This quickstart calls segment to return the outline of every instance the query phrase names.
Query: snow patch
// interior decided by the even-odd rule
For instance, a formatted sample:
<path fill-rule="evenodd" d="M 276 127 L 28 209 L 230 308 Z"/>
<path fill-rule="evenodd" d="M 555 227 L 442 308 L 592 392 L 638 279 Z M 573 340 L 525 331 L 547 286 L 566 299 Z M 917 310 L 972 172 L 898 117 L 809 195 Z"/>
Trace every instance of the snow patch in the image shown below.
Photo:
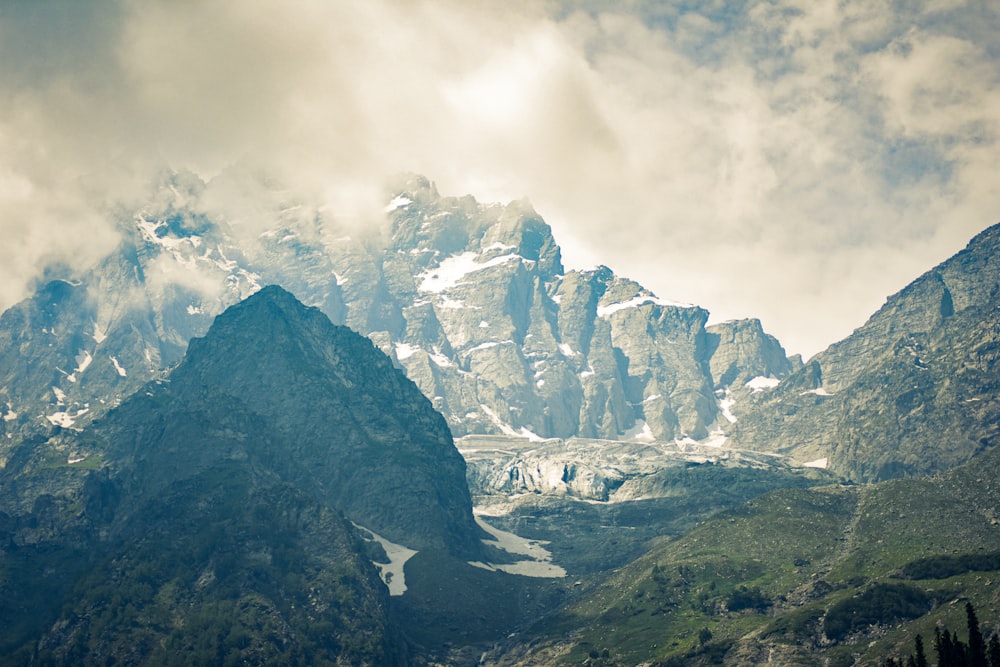
<path fill-rule="evenodd" d="M 572 349 L 571 345 L 564 343 L 559 344 L 559 348 L 563 355 L 569 357 L 573 357 L 578 355 L 578 353 Z"/>
<path fill-rule="evenodd" d="M 489 328 L 490 324 L 486 321 L 484 320 L 479 323 L 478 327 L 481 328 Z"/>
<path fill-rule="evenodd" d="M 744 386 L 750 389 L 753 394 L 761 391 L 772 389 L 776 387 L 780 384 L 780 380 L 772 377 L 757 376 L 746 382 Z"/>
<path fill-rule="evenodd" d="M 18 418 L 18 413 L 14 411 L 11 404 L 7 402 L 7 412 L 3 416 L 3 420 L 6 422 L 12 421 Z"/>
<path fill-rule="evenodd" d="M 809 394 L 825 397 L 833 396 L 834 394 L 829 392 L 823 388 L 819 387 L 808 391 L 802 392 L 802 395 Z"/>
<path fill-rule="evenodd" d="M 396 342 L 395 347 L 396 357 L 400 362 L 412 356 L 421 349 L 416 346 L 403 342 Z"/>
<path fill-rule="evenodd" d="M 516 250 L 516 246 L 506 244 L 499 242 L 495 242 L 487 246 L 482 249 L 481 254 L 488 253 L 497 250 Z"/>
<path fill-rule="evenodd" d="M 539 436 L 532 431 L 524 427 L 520 428 L 520 436 L 525 438 L 532 442 L 543 442 L 545 439 Z"/>
<path fill-rule="evenodd" d="M 73 426 L 75 422 L 75 419 L 87 413 L 90 409 L 84 408 L 77 411 L 75 415 L 70 415 L 69 412 L 63 411 L 56 412 L 46 417 L 48 421 L 54 425 L 65 428 L 69 428 Z"/>
<path fill-rule="evenodd" d="M 719 400 L 719 409 L 724 418 L 731 424 L 737 422 L 737 417 L 730 411 L 736 402 L 735 399 L 731 398 L 728 390 L 726 390 L 725 396 Z"/>
<path fill-rule="evenodd" d="M 697 443 L 702 446 L 716 448 L 722 448 L 727 440 L 727 437 L 721 429 L 717 429 L 712 431 L 707 438 Z"/>
<path fill-rule="evenodd" d="M 64 392 L 60 388 L 53 386 L 52 389 L 57 401 L 57 404 L 61 404 L 65 403 L 66 396 Z"/>
<path fill-rule="evenodd" d="M 500 530 L 489 525 L 478 516 L 474 519 L 482 529 L 491 535 L 493 539 L 483 539 L 483 543 L 514 555 L 527 556 L 529 559 L 510 564 L 497 564 L 477 562 L 469 562 L 470 565 L 491 571 L 501 571 L 511 574 L 531 577 L 546 578 L 561 578 L 566 576 L 566 571 L 561 567 L 552 563 L 552 554 L 542 546 L 545 542 L 523 538 L 513 533 Z"/>
<path fill-rule="evenodd" d="M 803 464 L 804 467 L 826 469 L 828 464 L 828 457 L 823 457 Z"/>
<path fill-rule="evenodd" d="M 186 311 L 189 315 L 193 315 L 202 314 L 202 310 L 199 306 L 193 305 L 188 305 Z"/>
<path fill-rule="evenodd" d="M 508 339 L 503 341 L 488 341 L 475 346 L 467 350 L 466 354 L 492 348 L 501 345 L 513 345 L 513 341 Z"/>
<path fill-rule="evenodd" d="M 384 212 L 389 213 L 401 208 L 405 207 L 412 203 L 412 200 L 403 195 L 396 195 L 384 209 Z"/>
<path fill-rule="evenodd" d="M 427 271 L 418 276 L 420 280 L 419 291 L 424 292 L 441 293 L 456 286 L 466 275 L 515 260 L 522 260 L 520 256 L 512 254 L 502 255 L 481 263 L 477 261 L 477 253 L 470 251 L 451 256 L 442 261 L 438 267 Z"/>
<path fill-rule="evenodd" d="M 390 596 L 402 596 L 408 588 L 405 583 L 404 566 L 407 561 L 418 552 L 401 545 L 391 542 L 368 528 L 352 522 L 356 529 L 360 530 L 362 538 L 368 541 L 376 541 L 381 545 L 389 560 L 389 563 L 372 562 L 378 569 L 383 582 L 388 586 Z"/>
<path fill-rule="evenodd" d="M 73 373 L 83 373 L 89 366 L 92 362 L 93 358 L 90 353 L 82 349 L 75 358 L 77 365 Z"/>
<path fill-rule="evenodd" d="M 480 408 L 487 416 L 494 425 L 505 435 L 516 437 L 526 437 L 516 431 L 508 424 L 507 424 L 500 419 L 495 412 L 491 410 L 487 405 L 480 404 Z"/>
<path fill-rule="evenodd" d="M 333 273 L 337 286 L 342 286 L 348 282 L 348 278 L 341 275 L 335 271 Z"/>
<path fill-rule="evenodd" d="M 97 323 L 95 321 L 94 326 L 94 331 L 92 337 L 97 344 L 101 344 L 107 338 L 106 331 L 102 331 Z"/>
<path fill-rule="evenodd" d="M 662 306 L 686 308 L 694 307 L 690 304 L 685 304 L 664 299 L 651 295 L 638 295 L 626 301 L 597 307 L 597 317 L 606 317 L 622 310 L 633 308 L 637 308 L 644 305 L 651 304 Z"/>
<path fill-rule="evenodd" d="M 438 304 L 439 307 L 445 309 L 463 309 L 467 306 L 462 301 L 450 298 L 446 296 L 442 296 Z"/>
<path fill-rule="evenodd" d="M 135 220 L 138 227 L 143 237 L 146 241 L 160 246 L 170 251 L 177 260 L 184 264 L 184 258 L 176 252 L 182 245 L 189 245 L 195 248 L 199 247 L 202 238 L 194 236 L 183 238 L 178 238 L 165 235 L 161 236 L 157 233 L 159 229 L 168 225 L 163 221 L 153 221 L 147 220 L 141 216 L 137 216 Z"/>
<path fill-rule="evenodd" d="M 435 349 L 434 353 L 429 356 L 433 360 L 436 365 L 443 368 L 446 367 L 450 367 L 454 365 L 448 357 L 443 354 L 441 354 L 439 350 Z"/>
<path fill-rule="evenodd" d="M 126 370 L 121 365 L 118 360 L 115 356 L 109 356 L 110 359 L 115 369 L 119 376 L 123 377 L 127 376 Z"/>
<path fill-rule="evenodd" d="M 645 420 L 638 420 L 634 426 L 623 434 L 621 438 L 623 440 L 627 440 L 651 442 L 655 440 L 655 438 Z"/>

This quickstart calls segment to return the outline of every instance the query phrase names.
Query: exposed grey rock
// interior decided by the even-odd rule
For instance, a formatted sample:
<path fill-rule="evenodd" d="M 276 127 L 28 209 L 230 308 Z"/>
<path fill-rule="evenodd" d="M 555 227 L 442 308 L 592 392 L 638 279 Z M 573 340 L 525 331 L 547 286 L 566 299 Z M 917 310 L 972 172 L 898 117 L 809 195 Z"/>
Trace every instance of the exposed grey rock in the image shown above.
<path fill-rule="evenodd" d="M 140 213 L 121 216 L 125 241 L 120 250 L 89 274 L 77 277 L 81 295 L 64 307 L 58 330 L 70 336 L 88 336 L 93 319 L 108 338 L 101 348 L 67 340 L 47 364 L 47 377 L 22 373 L 10 345 L 0 349 L 0 369 L 9 364 L 9 376 L 32 386 L 24 389 L 0 384 L 0 398 L 18 418 L 6 426 L 12 442 L 55 428 L 46 417 L 63 411 L 75 416 L 60 423 L 75 429 L 177 362 L 190 338 L 204 333 L 215 314 L 268 283 L 283 284 L 306 304 L 368 336 L 402 368 L 443 413 L 454 434 L 519 434 L 523 436 L 656 439 L 705 438 L 720 418 L 710 360 L 717 349 L 704 327 L 709 313 L 697 307 L 669 302 L 604 267 L 591 271 L 566 271 L 550 228 L 525 200 L 503 205 L 482 205 L 470 197 L 442 197 L 425 177 L 402 177 L 390 192 L 384 229 L 364 231 L 339 227 L 330 217 L 254 176 L 232 171 L 205 185 L 192 176 L 170 175 Z M 103 381 L 70 387 L 53 375 L 83 350 L 94 356 L 90 378 L 103 366 Z M 258 202 L 254 210 L 224 219 L 210 204 L 219 189 Z M 38 338 L 22 343 L 29 358 L 48 355 L 47 341 Z M 7 336 L 19 335 L 24 319 L 9 316 Z M 732 353 L 732 345 L 722 345 L 723 354 L 743 354 L 749 369 L 754 352 Z M 59 405 L 51 386 L 66 393 L 67 405 Z M 765 366 L 779 368 L 772 345 Z M 128 376 L 114 374 L 113 356 Z M 246 228 L 264 230 L 249 238 Z"/>
<path fill-rule="evenodd" d="M 706 330 L 707 335 L 706 350 L 713 379 L 717 388 L 740 387 L 755 377 L 783 378 L 795 370 L 794 362 L 790 360 L 777 339 L 765 333 L 759 319 L 745 319 L 731 321 L 709 326 Z"/>
<path fill-rule="evenodd" d="M 855 479 L 868 481 L 938 472 L 956 466 L 1000 442 L 1000 385 L 997 381 L 997 363 L 1000 358 L 1000 322 L 997 309 L 1000 290 L 1000 226 L 994 226 L 975 237 L 963 251 L 939 265 L 887 300 L 886 304 L 852 335 L 822 352 L 772 390 L 759 393 L 738 420 L 732 441 L 735 446 L 782 453 L 800 462 L 826 460 L 830 469 Z"/>

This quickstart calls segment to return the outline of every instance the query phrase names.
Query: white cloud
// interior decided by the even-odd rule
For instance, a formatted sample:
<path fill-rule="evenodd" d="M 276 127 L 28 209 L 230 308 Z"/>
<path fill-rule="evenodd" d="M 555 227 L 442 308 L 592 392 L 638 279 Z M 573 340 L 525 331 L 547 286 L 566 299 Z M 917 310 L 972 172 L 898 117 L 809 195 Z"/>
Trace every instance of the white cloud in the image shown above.
<path fill-rule="evenodd" d="M 77 9 L 72 22 L 40 19 L 27 2 L 0 16 L 0 109 L 0 306 L 10 305 L 49 258 L 88 262 L 115 242 L 108 204 L 147 196 L 149 180 L 165 163 L 210 177 L 220 173 L 267 174 L 278 180 L 283 197 L 327 204 L 342 217 L 362 223 L 382 214 L 381 183 L 398 170 L 425 173 L 448 194 L 472 193 L 483 199 L 528 197 L 555 228 L 569 264 L 606 263 L 667 297 L 704 304 L 718 317 L 757 316 L 794 351 L 812 352 L 860 324 L 884 298 L 998 218 L 998 65 L 991 37 L 1000 23 L 993 9 L 944 3 L 903 9 L 888 2 L 780 1 L 749 5 L 645 2 L 575 4 L 374 1 L 360 3 L 268 2 L 97 2 Z M 204 204 L 252 235 L 274 216 L 274 201 L 254 199 L 239 175 L 206 191 Z M 46 43 L 41 59 L 28 47 Z"/>

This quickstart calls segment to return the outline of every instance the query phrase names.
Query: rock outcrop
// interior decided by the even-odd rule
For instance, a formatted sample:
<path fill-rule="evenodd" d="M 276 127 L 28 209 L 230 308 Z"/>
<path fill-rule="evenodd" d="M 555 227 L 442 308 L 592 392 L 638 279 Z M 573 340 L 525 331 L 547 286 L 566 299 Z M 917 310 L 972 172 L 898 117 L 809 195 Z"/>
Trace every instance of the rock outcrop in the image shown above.
<path fill-rule="evenodd" d="M 856 480 L 869 481 L 939 472 L 958 465 L 1000 442 L 1000 384 L 997 379 L 1000 342 L 1000 226 L 993 226 L 974 238 L 963 251 L 923 275 L 894 296 L 856 332 L 822 352 L 772 390 L 756 393 L 753 404 L 739 419 L 732 441 L 735 446 L 782 453 L 802 462 L 815 462 Z"/>
<path fill-rule="evenodd" d="M 389 192 L 384 229 L 344 229 L 308 203 L 288 199 L 280 190 L 228 172 L 207 185 L 190 175 L 168 174 L 146 208 L 121 220 L 123 239 L 119 250 L 87 273 L 50 282 L 34 297 L 10 310 L 0 321 L 0 408 L 5 416 L 0 437 L 0 458 L 9 458 L 17 442 L 61 428 L 80 428 L 179 361 L 190 338 L 203 335 L 215 314 L 267 284 L 280 284 L 334 321 L 366 335 L 398 364 L 445 416 L 454 435 L 476 434 L 652 440 L 703 439 L 721 423 L 718 389 L 753 373 L 778 378 L 789 368 L 780 347 L 753 322 L 707 332 L 708 313 L 700 307 L 668 301 L 605 267 L 567 272 L 550 228 L 526 201 L 484 206 L 470 197 L 443 197 L 424 177 L 405 177 Z M 260 206 L 245 218 L 218 215 L 208 203 L 219 188 L 243 192 Z"/>

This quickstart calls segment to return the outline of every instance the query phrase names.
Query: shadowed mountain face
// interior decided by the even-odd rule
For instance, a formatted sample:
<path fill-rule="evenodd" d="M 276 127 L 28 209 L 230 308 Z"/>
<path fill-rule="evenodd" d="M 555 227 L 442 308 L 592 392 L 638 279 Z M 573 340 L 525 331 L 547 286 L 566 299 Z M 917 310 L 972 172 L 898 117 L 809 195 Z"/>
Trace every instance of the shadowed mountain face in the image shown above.
<path fill-rule="evenodd" d="M 889 298 L 884 306 L 848 338 L 831 346 L 772 390 L 759 393 L 740 416 L 732 441 L 733 446 L 780 452 L 802 462 L 826 458 L 830 469 L 858 480 L 868 481 L 946 471 L 1000 442 L 1000 228 L 998 224 L 980 234 L 962 251 Z"/>
<path fill-rule="evenodd" d="M 267 287 L 221 314 L 203 338 L 193 340 L 183 360 L 166 379 L 151 383 L 80 433 L 68 431 L 23 447 L 2 471 L 0 560 L 5 572 L 22 574 L 2 579 L 8 595 L 0 611 L 12 629 L 1 652 L 35 651 L 61 663 L 156 660 L 164 648 L 212 653 L 257 663 L 293 660 L 379 664 L 402 659 L 401 644 L 389 616 L 387 592 L 371 563 L 372 555 L 345 518 L 409 548 L 449 558 L 478 558 L 484 533 L 475 525 L 462 461 L 444 421 L 414 385 L 366 338 L 333 324 L 316 308 L 307 308 L 280 287 Z"/>
<path fill-rule="evenodd" d="M 333 325 L 317 308 L 307 308 L 280 287 L 267 287 L 219 316 L 206 336 L 192 341 L 184 360 L 165 381 L 117 411 L 99 428 L 114 430 L 105 437 L 115 443 L 111 456 L 122 461 L 122 470 L 142 468 L 166 485 L 179 465 L 171 460 L 214 462 L 218 457 L 245 458 L 324 500 L 356 521 L 394 541 L 419 549 L 440 549 L 475 555 L 479 538 L 465 481 L 465 463 L 454 446 L 445 422 L 413 384 L 370 341 L 346 328 Z M 143 423 L 156 414 L 155 428 Z M 241 430 L 228 425 L 249 424 Z"/>

